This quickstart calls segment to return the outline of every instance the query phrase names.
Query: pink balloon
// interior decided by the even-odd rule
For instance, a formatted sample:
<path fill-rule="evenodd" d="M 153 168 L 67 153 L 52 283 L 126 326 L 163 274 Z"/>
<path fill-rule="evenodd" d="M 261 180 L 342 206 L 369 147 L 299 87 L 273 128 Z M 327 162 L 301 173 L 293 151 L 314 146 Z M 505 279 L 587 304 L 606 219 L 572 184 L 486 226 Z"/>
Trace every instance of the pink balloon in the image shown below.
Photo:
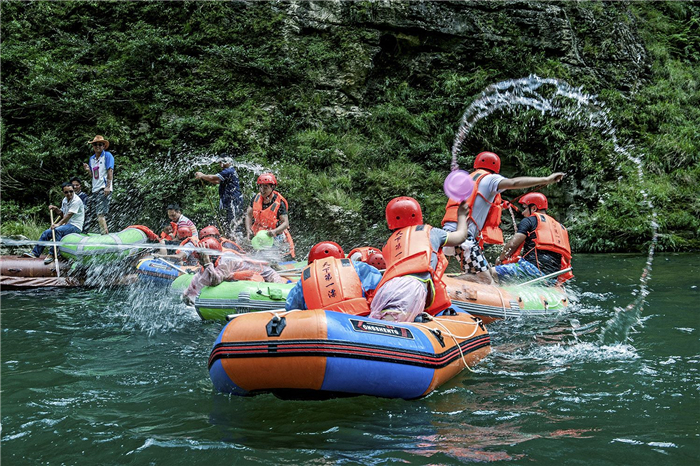
<path fill-rule="evenodd" d="M 446 178 L 444 182 L 444 190 L 446 195 L 452 200 L 460 202 L 466 200 L 472 193 L 474 186 L 474 182 L 469 173 L 463 170 L 453 170 Z"/>

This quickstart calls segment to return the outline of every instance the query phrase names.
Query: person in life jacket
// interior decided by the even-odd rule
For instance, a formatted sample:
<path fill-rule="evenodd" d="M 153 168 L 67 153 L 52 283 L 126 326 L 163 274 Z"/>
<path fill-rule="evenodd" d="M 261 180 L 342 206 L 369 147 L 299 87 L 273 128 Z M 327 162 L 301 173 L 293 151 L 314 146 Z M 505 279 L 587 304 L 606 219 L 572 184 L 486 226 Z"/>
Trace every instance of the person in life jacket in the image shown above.
<path fill-rule="evenodd" d="M 239 253 L 223 248 L 222 243 L 213 236 L 208 236 L 199 240 L 197 249 L 193 252 L 193 256 L 197 259 L 202 267 L 193 277 L 188 287 L 182 295 L 182 300 L 187 304 L 193 305 L 202 288 L 206 286 L 216 286 L 225 281 L 245 280 L 250 281 L 264 281 L 274 283 L 288 283 L 277 272 L 270 268 L 267 262 L 258 261 Z"/>
<path fill-rule="evenodd" d="M 370 310 L 368 301 L 382 278 L 382 274 L 374 267 L 364 262 L 351 260 L 345 257 L 343 250 L 337 243 L 330 241 L 325 241 L 317 244 L 311 249 L 308 259 L 308 265 L 302 272 L 301 278 L 289 292 L 285 306 L 286 310 L 299 309 L 322 309 L 364 316 L 369 314 Z"/>
<path fill-rule="evenodd" d="M 371 247 L 358 247 L 350 251 L 347 256 L 351 261 L 360 261 L 369 264 L 382 271 L 386 268 L 386 263 L 381 250 Z"/>
<path fill-rule="evenodd" d="M 167 206 L 167 214 L 171 222 L 176 223 L 178 231 L 185 230 L 190 230 L 192 238 L 198 239 L 198 232 L 197 228 L 193 222 L 188 218 L 182 214 L 181 208 L 176 202 Z"/>
<path fill-rule="evenodd" d="M 506 178 L 500 175 L 501 161 L 499 156 L 492 152 L 481 152 L 476 156 L 473 166 L 475 170 L 472 174 L 475 185 L 472 194 L 466 201 L 469 207 L 468 224 L 468 235 L 466 241 L 459 245 L 455 252 L 459 260 L 463 272 L 474 275 L 477 281 L 493 285 L 497 279 L 496 273 L 490 266 L 483 253 L 483 244 L 503 244 L 503 234 L 499 227 L 501 219 L 502 208 L 500 194 L 506 190 L 527 188 L 540 185 L 546 185 L 558 182 L 565 176 L 562 172 L 553 173 L 547 177 L 526 177 Z M 450 199 L 446 206 L 446 212 L 442 222 L 443 229 L 453 232 L 456 227 L 456 217 L 457 203 Z"/>
<path fill-rule="evenodd" d="M 201 229 L 199 232 L 200 241 L 208 237 L 212 237 L 221 243 L 222 248 L 225 250 L 230 250 L 242 254 L 246 253 L 241 246 L 234 241 L 224 237 L 222 237 L 218 229 L 214 226 L 210 225 Z"/>
<path fill-rule="evenodd" d="M 165 240 L 160 240 L 161 246 L 159 252 L 153 254 L 165 259 L 169 259 L 185 265 L 197 265 L 197 259 L 194 255 L 195 249 L 198 245 L 198 239 L 193 237 L 190 228 L 179 228 L 177 231 L 177 241 L 174 243 L 178 245 L 173 255 L 168 252 L 173 250 L 167 247 Z"/>
<path fill-rule="evenodd" d="M 386 270 L 371 303 L 371 312 L 370 317 L 389 321 L 411 322 L 424 311 L 434 315 L 450 306 L 451 302 L 442 279 L 447 265 L 447 260 L 442 251 L 443 246 L 455 246 L 461 244 L 467 238 L 467 201 L 460 203 L 457 214 L 457 231 L 449 232 L 423 223 L 422 211 L 418 202 L 410 197 L 396 197 L 388 203 L 385 211 L 388 226 L 393 232 L 382 251 L 386 264 Z"/>
<path fill-rule="evenodd" d="M 169 222 L 163 226 L 163 230 L 160 234 L 160 238 L 161 242 L 165 242 L 166 243 L 171 244 L 175 242 L 177 237 L 177 224 L 174 222 Z"/>
<path fill-rule="evenodd" d="M 508 242 L 496 262 L 495 270 L 501 280 L 528 279 L 561 271 L 571 267 L 571 251 L 567 229 L 547 214 L 548 202 L 547 197 L 538 192 L 531 192 L 521 197 L 519 201 L 523 206 L 523 214 L 525 218 L 518 224 L 517 232 Z M 570 271 L 560 275 L 558 281 L 562 283 L 574 276 Z"/>
<path fill-rule="evenodd" d="M 273 173 L 264 173 L 257 178 L 259 192 L 253 198 L 247 210 L 246 221 L 246 232 L 249 240 L 260 231 L 265 230 L 269 236 L 275 238 L 275 243 L 293 258 L 295 258 L 294 244 L 289 231 L 288 202 L 276 189 L 277 181 Z"/>

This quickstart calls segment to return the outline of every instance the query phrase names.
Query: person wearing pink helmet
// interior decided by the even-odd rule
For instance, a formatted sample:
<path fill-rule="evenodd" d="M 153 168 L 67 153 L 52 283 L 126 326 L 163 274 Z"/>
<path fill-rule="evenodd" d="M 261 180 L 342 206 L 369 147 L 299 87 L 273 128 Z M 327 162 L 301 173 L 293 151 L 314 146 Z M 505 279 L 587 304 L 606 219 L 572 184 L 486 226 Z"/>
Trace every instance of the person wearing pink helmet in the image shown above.
<path fill-rule="evenodd" d="M 283 251 L 287 252 L 291 257 L 295 259 L 294 242 L 289 232 L 288 201 L 276 190 L 277 180 L 273 173 L 263 173 L 258 177 L 257 182 L 259 191 L 252 199 L 246 215 L 246 231 L 248 239 L 264 230 L 271 237 L 275 238 L 275 244 Z"/>
<path fill-rule="evenodd" d="M 571 251 L 567 229 L 553 218 L 547 214 L 548 200 L 544 195 L 538 192 L 531 192 L 520 197 L 518 202 L 523 205 L 523 212 L 524 219 L 518 224 L 517 231 L 505 246 L 503 251 L 497 259 L 495 270 L 501 280 L 509 281 L 523 279 L 528 279 L 558 272 L 571 266 Z M 570 271 L 559 276 L 558 281 L 563 282 L 574 277 Z"/>
<path fill-rule="evenodd" d="M 507 178 L 500 175 L 501 163 L 500 157 L 492 152 L 481 152 L 476 157 L 473 164 L 475 171 L 471 173 L 475 184 L 472 194 L 467 200 L 469 211 L 468 222 L 468 235 L 466 241 L 459 245 L 456 251 L 462 270 L 468 274 L 474 274 L 476 280 L 484 283 L 495 284 L 496 273 L 490 266 L 483 253 L 483 243 L 503 244 L 503 235 L 499 227 L 502 211 L 500 194 L 506 190 L 527 188 L 540 185 L 547 185 L 561 181 L 565 174 L 560 172 L 553 173 L 546 177 L 525 177 Z M 446 213 L 442 221 L 443 228 L 448 231 L 453 231 L 456 227 L 456 201 L 449 200 L 446 207 Z"/>
<path fill-rule="evenodd" d="M 434 315 L 450 306 L 451 302 L 442 278 L 447 265 L 447 260 L 442 251 L 443 246 L 455 246 L 462 243 L 467 237 L 467 205 L 464 201 L 458 207 L 456 231 L 450 232 L 423 224 L 422 210 L 419 203 L 411 197 L 399 197 L 391 200 L 387 205 L 385 213 L 388 226 L 393 232 L 382 251 L 386 266 L 386 270 L 371 303 L 371 312 L 370 317 L 388 321 L 411 322 L 423 311 Z"/>
<path fill-rule="evenodd" d="M 381 272 L 374 267 L 364 262 L 353 261 L 345 257 L 344 251 L 337 243 L 330 241 L 323 241 L 312 247 L 308 259 L 308 265 L 303 271 L 300 279 L 288 294 L 285 306 L 286 310 L 299 309 L 324 309 L 356 315 L 366 315 L 370 312 L 368 300 L 373 296 L 374 292 L 382 277 Z"/>

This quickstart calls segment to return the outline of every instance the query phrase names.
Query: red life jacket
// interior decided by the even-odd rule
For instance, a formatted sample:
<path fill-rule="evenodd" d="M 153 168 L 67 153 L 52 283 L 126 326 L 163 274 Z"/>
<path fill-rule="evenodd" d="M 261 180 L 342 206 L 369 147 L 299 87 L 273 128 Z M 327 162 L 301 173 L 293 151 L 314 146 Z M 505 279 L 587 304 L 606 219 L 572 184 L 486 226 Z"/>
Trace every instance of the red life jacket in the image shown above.
<path fill-rule="evenodd" d="M 381 252 L 381 251 L 375 248 L 371 247 L 358 247 L 350 251 L 347 255 L 348 258 L 352 258 L 355 253 L 359 253 L 361 256 L 360 261 L 367 263 L 368 259 L 371 254 Z"/>
<path fill-rule="evenodd" d="M 425 311 L 434 315 L 450 306 L 451 302 L 445 285 L 442 280 L 448 262 L 441 248 L 437 251 L 432 250 L 430 239 L 430 232 L 433 228 L 429 225 L 419 225 L 401 228 L 395 231 L 388 240 L 382 251 L 387 267 L 382 279 L 377 287 L 377 291 L 387 282 L 393 278 L 403 276 L 428 272 L 430 276 L 428 301 L 425 306 Z M 437 253 L 438 260 L 435 269 L 430 267 L 431 253 Z"/>
<path fill-rule="evenodd" d="M 325 309 L 355 315 L 369 315 L 370 309 L 367 300 L 363 295 L 362 284 L 354 267 L 349 259 L 339 259 L 331 257 L 327 257 L 315 261 L 303 270 L 301 279 L 303 295 L 308 309 Z"/>
<path fill-rule="evenodd" d="M 537 250 L 544 250 L 559 254 L 561 255 L 560 271 L 572 266 L 571 261 L 572 256 L 567 229 L 552 217 L 542 212 L 537 212 L 533 214 L 537 221 L 537 226 L 534 231 L 528 233 L 528 238 L 532 240 L 535 244 L 534 251 L 536 259 L 537 257 Z M 573 273 L 570 271 L 559 276 L 558 281 L 562 283 L 567 280 L 573 278 Z M 525 243 L 524 241 L 520 246 L 510 257 L 517 257 L 520 253 Z M 524 256 L 530 254 L 532 250 L 520 255 Z M 539 268 L 539 260 L 536 260 L 536 264 Z"/>
<path fill-rule="evenodd" d="M 468 219 L 478 226 L 472 215 L 474 204 L 478 195 L 490 205 L 489 211 L 479 234 L 479 241 L 483 249 L 483 243 L 494 244 L 504 244 L 503 234 L 499 226 L 501 222 L 502 206 L 502 201 L 500 193 L 496 194 L 493 202 L 488 201 L 479 191 L 479 185 L 483 178 L 492 173 L 483 169 L 479 169 L 473 172 L 471 176 L 475 183 L 472 193 L 467 200 L 469 208 L 469 215 Z M 448 222 L 457 222 L 457 213 L 460 202 L 449 199 L 446 208 L 446 212 L 442 221 L 442 227 Z"/>
<path fill-rule="evenodd" d="M 254 221 L 252 227 L 254 235 L 256 234 L 261 230 L 271 230 L 277 228 L 279 221 L 278 212 L 282 202 L 288 210 L 288 204 L 285 198 L 280 195 L 277 191 L 273 191 L 272 196 L 272 202 L 267 208 L 263 209 L 263 198 L 261 194 L 256 194 L 253 204 L 253 217 Z"/>
<path fill-rule="evenodd" d="M 174 241 L 177 237 L 177 223 L 171 222 L 170 221 L 170 225 L 173 231 L 172 234 L 168 234 L 163 231 L 161 232 L 160 237 L 160 238 L 165 240 L 168 241 Z"/>
<path fill-rule="evenodd" d="M 247 281 L 260 282 L 264 282 L 263 276 L 259 273 L 255 271 L 251 270 L 245 270 L 239 271 L 234 272 L 232 278 L 236 281 Z"/>
<path fill-rule="evenodd" d="M 279 220 L 278 212 L 282 202 L 288 210 L 288 201 L 279 193 L 273 190 L 272 197 L 272 204 L 263 210 L 263 199 L 261 194 L 256 194 L 253 204 L 253 220 L 252 230 L 255 235 L 261 230 L 273 230 L 278 226 Z M 286 240 L 289 245 L 291 257 L 295 259 L 294 242 L 287 228 L 284 232 Z"/>

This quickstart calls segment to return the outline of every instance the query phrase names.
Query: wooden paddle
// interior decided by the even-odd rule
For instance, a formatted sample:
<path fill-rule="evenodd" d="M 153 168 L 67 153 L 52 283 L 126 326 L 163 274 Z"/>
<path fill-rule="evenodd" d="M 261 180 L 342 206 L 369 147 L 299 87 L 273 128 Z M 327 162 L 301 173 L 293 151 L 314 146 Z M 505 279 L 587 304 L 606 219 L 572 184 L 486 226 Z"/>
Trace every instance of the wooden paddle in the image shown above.
<path fill-rule="evenodd" d="M 54 259 L 57 276 L 59 279 L 60 277 L 60 270 L 58 262 L 57 246 L 56 244 L 55 231 L 53 227 L 54 221 L 53 212 L 50 208 L 50 218 L 52 227 L 51 229 L 52 235 L 54 255 Z"/>

